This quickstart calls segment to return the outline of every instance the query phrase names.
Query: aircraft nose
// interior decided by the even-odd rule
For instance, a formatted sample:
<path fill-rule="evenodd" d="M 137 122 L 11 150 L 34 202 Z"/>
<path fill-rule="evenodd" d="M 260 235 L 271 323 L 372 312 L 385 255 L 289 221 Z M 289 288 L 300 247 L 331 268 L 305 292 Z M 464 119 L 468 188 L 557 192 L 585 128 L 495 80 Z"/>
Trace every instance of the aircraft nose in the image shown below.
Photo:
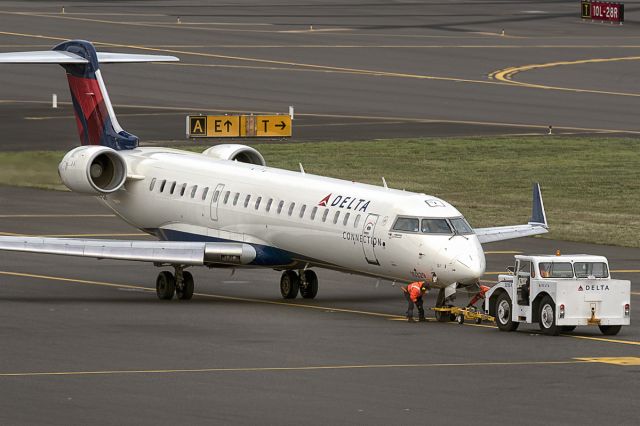
<path fill-rule="evenodd" d="M 486 265 L 484 253 L 479 243 L 477 243 L 477 246 L 457 256 L 455 260 L 456 270 L 459 274 L 458 281 L 462 283 L 469 282 L 475 282 L 484 274 Z"/>

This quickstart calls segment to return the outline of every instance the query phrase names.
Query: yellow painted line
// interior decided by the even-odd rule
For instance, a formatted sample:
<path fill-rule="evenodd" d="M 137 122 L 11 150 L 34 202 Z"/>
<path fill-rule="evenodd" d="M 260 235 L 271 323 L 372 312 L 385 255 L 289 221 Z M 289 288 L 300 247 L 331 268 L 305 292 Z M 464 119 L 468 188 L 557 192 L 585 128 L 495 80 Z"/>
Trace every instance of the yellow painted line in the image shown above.
<path fill-rule="evenodd" d="M 542 64 L 533 64 L 507 68 L 490 73 L 488 77 L 499 81 L 513 83 L 524 87 L 553 90 L 566 91 L 580 93 L 586 93 L 612 95 L 619 96 L 640 97 L 640 93 L 621 92 L 586 89 L 573 88 L 545 85 L 520 82 L 513 80 L 513 76 L 522 72 L 538 69 L 542 69 L 560 66 L 584 64 L 640 60 L 640 56 L 630 56 L 628 57 L 604 58 L 598 58 L 570 61 L 561 61 Z"/>
<path fill-rule="evenodd" d="M 632 345 L 640 346 L 640 341 L 634 341 L 615 339 L 597 337 L 577 335 L 571 334 L 561 334 L 562 336 L 571 337 L 578 339 L 581 339 L 597 341 L 613 343 L 618 343 Z"/>
<path fill-rule="evenodd" d="M 0 214 L 0 218 L 75 218 L 108 217 L 117 217 L 113 214 L 6 214 L 4 215 Z"/>
<path fill-rule="evenodd" d="M 575 359 L 571 360 L 549 361 L 520 361 L 453 363 L 422 363 L 342 365 L 301 366 L 295 367 L 255 367 L 221 368 L 179 369 L 120 370 L 86 371 L 29 372 L 0 373 L 0 377 L 60 376 L 118 375 L 133 374 L 164 374 L 187 373 L 217 373 L 240 372 L 285 372 L 308 371 L 339 370 L 370 369 L 425 368 L 468 367 L 522 366 L 568 365 L 573 364 L 589 364 L 593 362 L 589 360 Z"/>
<path fill-rule="evenodd" d="M 595 358 L 575 358 L 573 359 L 587 361 L 597 363 L 601 363 L 626 366 L 632 365 L 635 366 L 640 365 L 640 357 L 597 357 Z"/>

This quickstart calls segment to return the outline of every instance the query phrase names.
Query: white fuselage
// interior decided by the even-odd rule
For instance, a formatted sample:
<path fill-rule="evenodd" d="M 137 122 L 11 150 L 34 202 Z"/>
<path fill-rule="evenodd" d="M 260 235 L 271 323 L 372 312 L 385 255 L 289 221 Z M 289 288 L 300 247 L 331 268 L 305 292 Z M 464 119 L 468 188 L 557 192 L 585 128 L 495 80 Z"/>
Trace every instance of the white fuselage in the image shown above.
<path fill-rule="evenodd" d="M 438 278 L 436 286 L 443 287 L 455 282 L 464 283 L 476 281 L 485 271 L 485 260 L 483 250 L 475 234 L 429 234 L 391 230 L 398 216 L 422 218 L 454 218 L 463 216 L 454 207 L 442 200 L 431 196 L 262 166 L 212 158 L 206 155 L 162 148 L 140 148 L 120 153 L 126 160 L 130 178 L 122 189 L 112 194 L 101 197 L 108 206 L 133 226 L 167 240 L 238 241 L 254 245 L 258 254 L 252 265 L 272 267 L 276 269 L 301 269 L 309 265 L 406 282 L 431 278 L 433 272 Z"/>

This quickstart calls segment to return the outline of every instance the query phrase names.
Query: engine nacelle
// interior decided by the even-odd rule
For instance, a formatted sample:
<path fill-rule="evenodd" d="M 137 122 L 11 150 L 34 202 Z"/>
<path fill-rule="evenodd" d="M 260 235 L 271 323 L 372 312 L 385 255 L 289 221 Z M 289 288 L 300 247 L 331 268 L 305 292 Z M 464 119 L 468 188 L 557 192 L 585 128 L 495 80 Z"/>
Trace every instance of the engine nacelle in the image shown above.
<path fill-rule="evenodd" d="M 215 158 L 225 160 L 235 161 L 257 165 L 266 166 L 266 162 L 263 156 L 255 149 L 246 145 L 234 144 L 223 144 L 219 145 L 213 146 L 205 150 L 202 154 Z"/>
<path fill-rule="evenodd" d="M 93 195 L 103 195 L 117 191 L 124 185 L 127 175 L 127 165 L 123 157 L 116 151 L 108 147 L 95 145 L 88 145 L 76 148 L 67 153 L 58 167 L 60 177 L 65 185 L 71 190 L 75 192 Z"/>

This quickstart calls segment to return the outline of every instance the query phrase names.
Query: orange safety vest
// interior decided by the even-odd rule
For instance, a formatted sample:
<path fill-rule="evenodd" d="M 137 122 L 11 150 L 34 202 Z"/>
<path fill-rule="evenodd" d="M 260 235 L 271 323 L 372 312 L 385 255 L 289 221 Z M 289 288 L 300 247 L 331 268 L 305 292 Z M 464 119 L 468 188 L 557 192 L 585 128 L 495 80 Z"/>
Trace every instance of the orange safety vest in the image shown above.
<path fill-rule="evenodd" d="M 415 302 L 417 301 L 419 297 L 421 297 L 423 293 L 421 289 L 422 289 L 422 283 L 423 282 L 420 281 L 411 283 L 407 286 L 407 290 L 412 301 Z"/>

